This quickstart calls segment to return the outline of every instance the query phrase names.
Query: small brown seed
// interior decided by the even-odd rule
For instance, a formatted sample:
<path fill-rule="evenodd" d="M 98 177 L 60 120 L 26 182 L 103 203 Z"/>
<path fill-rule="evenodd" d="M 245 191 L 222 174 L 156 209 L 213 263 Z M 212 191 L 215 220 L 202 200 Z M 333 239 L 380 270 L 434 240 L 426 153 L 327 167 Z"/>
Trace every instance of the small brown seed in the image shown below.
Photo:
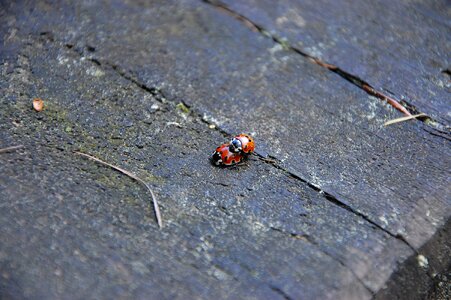
<path fill-rule="evenodd" d="M 33 101 L 33 108 L 38 112 L 42 111 L 44 107 L 44 101 L 42 99 L 38 98 L 34 98 Z"/>

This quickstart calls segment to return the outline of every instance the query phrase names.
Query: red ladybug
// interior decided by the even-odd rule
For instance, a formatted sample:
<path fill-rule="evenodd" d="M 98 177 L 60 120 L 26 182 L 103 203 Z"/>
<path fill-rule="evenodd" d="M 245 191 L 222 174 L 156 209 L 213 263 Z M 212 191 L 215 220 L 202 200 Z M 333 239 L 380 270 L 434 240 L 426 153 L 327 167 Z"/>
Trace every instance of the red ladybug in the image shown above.
<path fill-rule="evenodd" d="M 244 134 L 240 134 L 233 138 L 231 142 L 229 147 L 230 151 L 234 153 L 238 153 L 251 154 L 255 149 L 255 144 L 253 139 L 250 135 Z"/>
<path fill-rule="evenodd" d="M 234 153 L 230 151 L 230 145 L 229 143 L 225 143 L 218 147 L 211 157 L 212 161 L 215 165 L 230 166 L 237 164 L 243 160 L 243 155 L 240 153 Z"/>

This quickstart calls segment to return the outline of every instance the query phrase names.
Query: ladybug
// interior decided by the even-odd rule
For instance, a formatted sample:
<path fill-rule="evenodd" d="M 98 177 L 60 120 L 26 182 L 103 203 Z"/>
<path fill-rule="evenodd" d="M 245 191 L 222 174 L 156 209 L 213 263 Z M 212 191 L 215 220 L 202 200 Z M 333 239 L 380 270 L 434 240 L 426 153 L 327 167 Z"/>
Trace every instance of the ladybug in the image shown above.
<path fill-rule="evenodd" d="M 255 150 L 255 144 L 251 136 L 246 134 L 240 134 L 235 137 L 231 140 L 229 148 L 231 152 L 235 153 L 239 153 L 250 154 Z"/>
<path fill-rule="evenodd" d="M 230 145 L 229 143 L 225 143 L 218 147 L 214 153 L 213 154 L 211 159 L 214 164 L 218 166 L 222 165 L 223 166 L 231 166 L 240 163 L 243 159 L 243 155 L 240 153 L 234 153 L 230 151 Z"/>

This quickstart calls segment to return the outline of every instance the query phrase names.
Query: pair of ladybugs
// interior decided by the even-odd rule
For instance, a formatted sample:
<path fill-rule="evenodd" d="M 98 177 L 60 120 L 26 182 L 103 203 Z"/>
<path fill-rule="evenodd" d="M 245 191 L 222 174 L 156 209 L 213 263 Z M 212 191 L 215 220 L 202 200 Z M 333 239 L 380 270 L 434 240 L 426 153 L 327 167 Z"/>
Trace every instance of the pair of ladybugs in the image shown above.
<path fill-rule="evenodd" d="M 233 138 L 230 143 L 226 143 L 219 146 L 213 154 L 211 159 L 214 164 L 220 166 L 231 166 L 240 163 L 248 155 L 252 153 L 255 149 L 255 145 L 254 141 L 252 137 L 246 134 L 240 134 Z"/>

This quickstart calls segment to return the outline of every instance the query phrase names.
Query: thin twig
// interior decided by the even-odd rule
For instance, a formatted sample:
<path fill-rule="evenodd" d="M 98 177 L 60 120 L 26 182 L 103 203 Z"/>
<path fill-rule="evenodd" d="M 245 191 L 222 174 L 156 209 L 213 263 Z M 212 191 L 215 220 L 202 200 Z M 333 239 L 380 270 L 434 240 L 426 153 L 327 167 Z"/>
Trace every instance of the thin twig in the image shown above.
<path fill-rule="evenodd" d="M 23 147 L 23 145 L 16 145 L 18 146 L 13 146 L 0 149 L 0 153 L 8 152 L 11 151 L 19 149 Z"/>
<path fill-rule="evenodd" d="M 415 119 L 419 117 L 428 116 L 424 113 L 419 113 L 421 114 L 407 116 L 405 117 L 398 118 L 388 121 L 385 124 L 384 122 L 384 126 L 392 125 L 393 124 L 406 121 L 411 119 Z"/>
<path fill-rule="evenodd" d="M 392 106 L 398 110 L 402 112 L 407 116 L 411 116 L 411 113 L 395 99 L 376 90 L 367 84 L 365 82 L 362 86 L 362 87 L 366 92 L 382 100 L 384 100 Z"/>
<path fill-rule="evenodd" d="M 124 174 L 141 183 L 147 188 L 151 195 L 155 212 L 156 217 L 159 227 L 162 228 L 163 226 L 161 215 L 157 200 L 152 190 L 147 183 L 132 173 L 119 167 L 113 165 L 90 155 L 81 152 L 75 151 L 76 154 L 81 155 L 93 160 L 102 164 L 110 167 Z"/>

